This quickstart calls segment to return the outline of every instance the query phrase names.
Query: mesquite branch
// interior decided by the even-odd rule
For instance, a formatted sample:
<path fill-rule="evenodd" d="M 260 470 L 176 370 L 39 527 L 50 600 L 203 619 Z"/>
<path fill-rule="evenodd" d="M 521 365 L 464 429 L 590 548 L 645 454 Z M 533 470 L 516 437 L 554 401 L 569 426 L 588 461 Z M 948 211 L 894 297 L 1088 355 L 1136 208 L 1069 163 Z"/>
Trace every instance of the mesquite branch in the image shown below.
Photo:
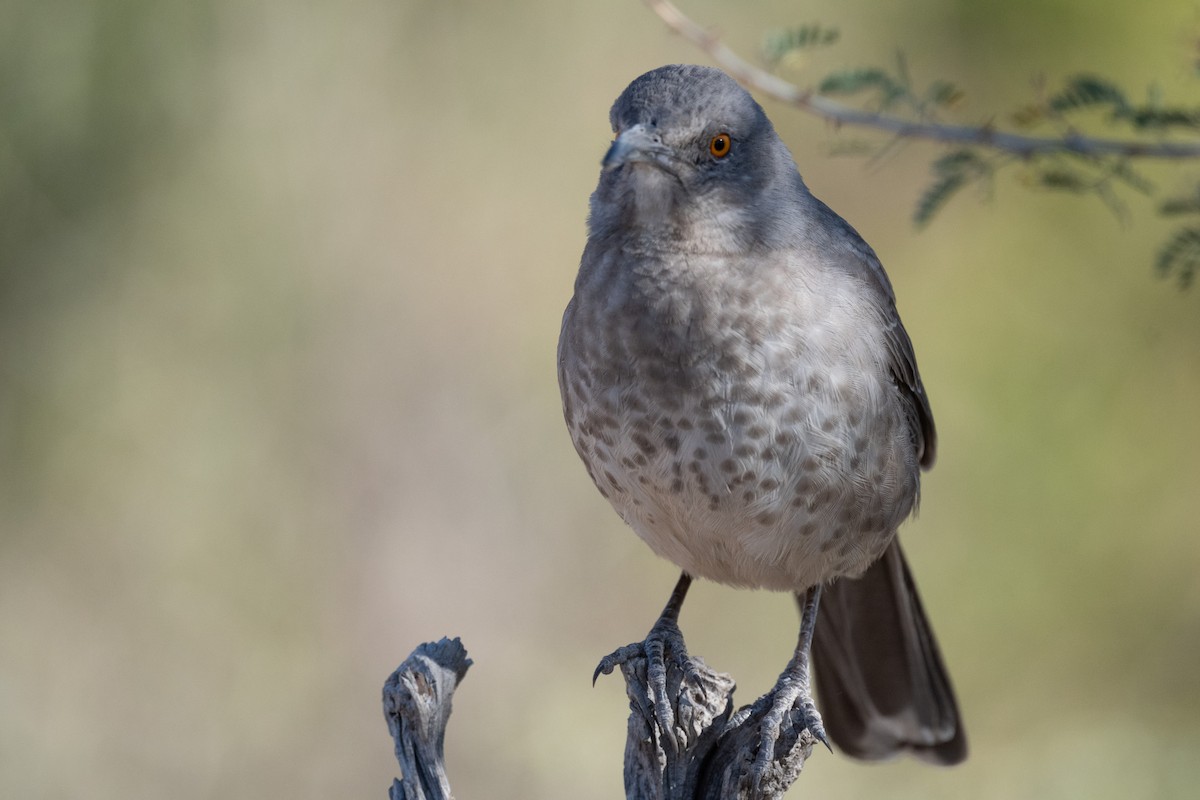
<path fill-rule="evenodd" d="M 733 77 L 746 86 L 838 125 L 856 125 L 889 132 L 901 138 L 917 138 L 962 145 L 986 147 L 1023 157 L 1057 153 L 1066 153 L 1089 156 L 1113 156 L 1168 159 L 1191 159 L 1200 157 L 1200 143 L 1109 139 L 1086 136 L 1072 132 L 1060 137 L 1036 137 L 996 130 L 991 125 L 975 126 L 949 125 L 853 108 L 810 90 L 801 88 L 750 63 L 724 44 L 717 35 L 693 21 L 668 0 L 643 0 L 672 29 L 698 46 Z"/>

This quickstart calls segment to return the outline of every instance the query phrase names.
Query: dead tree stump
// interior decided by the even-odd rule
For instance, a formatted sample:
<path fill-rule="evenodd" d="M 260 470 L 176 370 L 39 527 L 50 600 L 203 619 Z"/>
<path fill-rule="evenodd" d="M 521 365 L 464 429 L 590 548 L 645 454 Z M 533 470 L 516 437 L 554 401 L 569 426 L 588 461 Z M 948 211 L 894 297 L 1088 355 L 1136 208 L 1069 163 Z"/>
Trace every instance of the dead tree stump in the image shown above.
<path fill-rule="evenodd" d="M 770 767 L 757 788 L 751 786 L 746 776 L 757 755 L 759 723 L 771 704 L 772 692 L 735 711 L 732 696 L 736 685 L 730 676 L 711 670 L 700 658 L 690 657 L 685 667 L 668 663 L 667 687 L 674 716 L 674 732 L 663 732 L 656 718 L 644 658 L 633 658 L 621 666 L 630 705 L 623 775 L 627 800 L 776 800 L 797 779 L 817 740 L 802 725 L 800 713 L 789 715 L 773 752 Z M 443 743 L 453 692 L 471 664 L 459 639 L 439 641 L 420 645 L 386 682 L 383 693 L 384 710 L 403 777 L 392 785 L 390 800 L 452 800 L 444 765 Z"/>

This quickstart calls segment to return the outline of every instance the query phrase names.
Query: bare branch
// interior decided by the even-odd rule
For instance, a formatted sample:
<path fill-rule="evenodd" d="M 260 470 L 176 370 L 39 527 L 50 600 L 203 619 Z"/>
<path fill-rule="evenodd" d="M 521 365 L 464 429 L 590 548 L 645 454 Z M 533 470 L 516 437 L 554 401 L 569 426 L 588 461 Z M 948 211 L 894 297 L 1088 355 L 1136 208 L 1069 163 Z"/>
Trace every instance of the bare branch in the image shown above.
<path fill-rule="evenodd" d="M 444 735 L 451 708 L 452 694 L 472 663 L 459 639 L 442 638 L 439 642 L 419 645 L 409 657 L 386 681 L 383 690 L 383 709 L 395 746 L 395 752 L 404 779 L 394 781 L 390 794 L 391 800 L 453 800 L 444 766 Z"/>
<path fill-rule="evenodd" d="M 1200 158 L 1200 143 L 1149 142 L 1096 138 L 1070 133 L 1060 138 L 1036 137 L 998 131 L 989 125 L 975 127 L 951 125 L 911 120 L 887 114 L 855 109 L 808 90 L 804 90 L 748 62 L 720 41 L 718 37 L 689 18 L 668 0 L 643 0 L 672 29 L 697 45 L 739 82 L 783 102 L 839 125 L 857 125 L 890 132 L 900 137 L 988 147 L 1025 157 L 1046 153 L 1063 152 L 1089 156 L 1117 156 L 1172 159 Z"/>

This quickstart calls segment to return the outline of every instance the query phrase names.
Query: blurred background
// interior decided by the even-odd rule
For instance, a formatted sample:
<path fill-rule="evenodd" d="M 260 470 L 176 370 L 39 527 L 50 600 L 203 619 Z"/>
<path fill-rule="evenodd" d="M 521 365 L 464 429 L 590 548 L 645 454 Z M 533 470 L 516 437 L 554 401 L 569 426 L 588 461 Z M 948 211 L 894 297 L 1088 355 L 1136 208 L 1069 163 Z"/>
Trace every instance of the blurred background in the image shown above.
<path fill-rule="evenodd" d="M 619 798 L 626 704 L 620 678 L 589 679 L 598 657 L 646 633 L 677 577 L 629 532 L 590 484 L 562 426 L 554 366 L 557 331 L 584 241 L 586 206 L 608 138 L 607 107 L 633 77 L 664 62 L 708 62 L 637 2 L 350 0 L 302 3 L 219 0 L 6 1 L 0 11 L 0 797 L 384 797 L 397 770 L 378 701 L 383 680 L 418 642 L 459 634 L 476 662 L 459 690 L 447 740 L 450 780 L 460 798 Z M 876 162 L 832 155 L 848 142 L 881 140 L 765 103 L 813 189 L 864 233 L 889 268 L 942 434 L 938 467 L 926 477 L 921 516 L 902 533 L 969 721 L 972 760 L 952 771 L 902 761 L 866 766 L 817 752 L 792 794 L 819 797 L 1192 797 L 1200 777 L 1200 541 L 1195 534 L 1200 502 L 1200 296 L 1154 276 L 1153 255 L 1171 229 L 1138 201 L 1123 225 L 1097 201 L 1035 191 L 1004 175 L 987 196 L 969 190 L 920 233 L 909 221 L 938 147 L 913 143 Z M 770 29 L 816 21 L 842 29 L 841 41 L 790 77 L 812 84 L 837 67 L 890 64 L 903 49 L 916 82 L 951 79 L 967 92 L 959 119 L 982 123 L 1033 98 L 1032 81 L 1094 71 L 1193 103 L 1200 13 L 1193 2 L 971 0 L 753 2 L 693 0 L 682 7 L 750 56 Z M 692 650 L 737 678 L 743 703 L 769 688 L 791 652 L 798 622 L 789 597 L 698 584 L 681 621 Z M 1188 187 L 1182 165 L 1144 166 L 1162 192 Z"/>

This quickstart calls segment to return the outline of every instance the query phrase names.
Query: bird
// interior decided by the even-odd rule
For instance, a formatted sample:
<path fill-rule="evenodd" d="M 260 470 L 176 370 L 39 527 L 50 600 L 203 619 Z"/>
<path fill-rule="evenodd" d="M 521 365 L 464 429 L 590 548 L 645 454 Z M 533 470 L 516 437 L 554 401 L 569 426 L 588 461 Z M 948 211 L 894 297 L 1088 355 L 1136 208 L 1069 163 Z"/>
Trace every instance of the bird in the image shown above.
<path fill-rule="evenodd" d="M 686 653 L 677 617 L 692 580 L 793 593 L 801 609 L 800 635 L 762 722 L 755 771 L 764 771 L 786 714 L 798 713 L 815 738 L 855 758 L 874 761 L 905 752 L 937 765 L 964 761 L 968 746 L 954 691 L 896 532 L 918 505 L 921 472 L 935 462 L 937 434 L 911 341 L 897 313 L 894 290 L 877 256 L 850 224 L 811 193 L 763 108 L 732 78 L 718 68 L 677 64 L 654 69 L 634 79 L 610 107 L 611 140 L 589 205 L 587 239 L 558 340 L 558 375 L 566 427 L 591 479 L 620 516 L 654 552 L 682 569 L 679 581 L 646 641 L 619 649 L 601 661 L 597 675 L 643 653 L 663 724 L 666 657 Z M 810 661 L 820 708 L 811 694 Z"/>

